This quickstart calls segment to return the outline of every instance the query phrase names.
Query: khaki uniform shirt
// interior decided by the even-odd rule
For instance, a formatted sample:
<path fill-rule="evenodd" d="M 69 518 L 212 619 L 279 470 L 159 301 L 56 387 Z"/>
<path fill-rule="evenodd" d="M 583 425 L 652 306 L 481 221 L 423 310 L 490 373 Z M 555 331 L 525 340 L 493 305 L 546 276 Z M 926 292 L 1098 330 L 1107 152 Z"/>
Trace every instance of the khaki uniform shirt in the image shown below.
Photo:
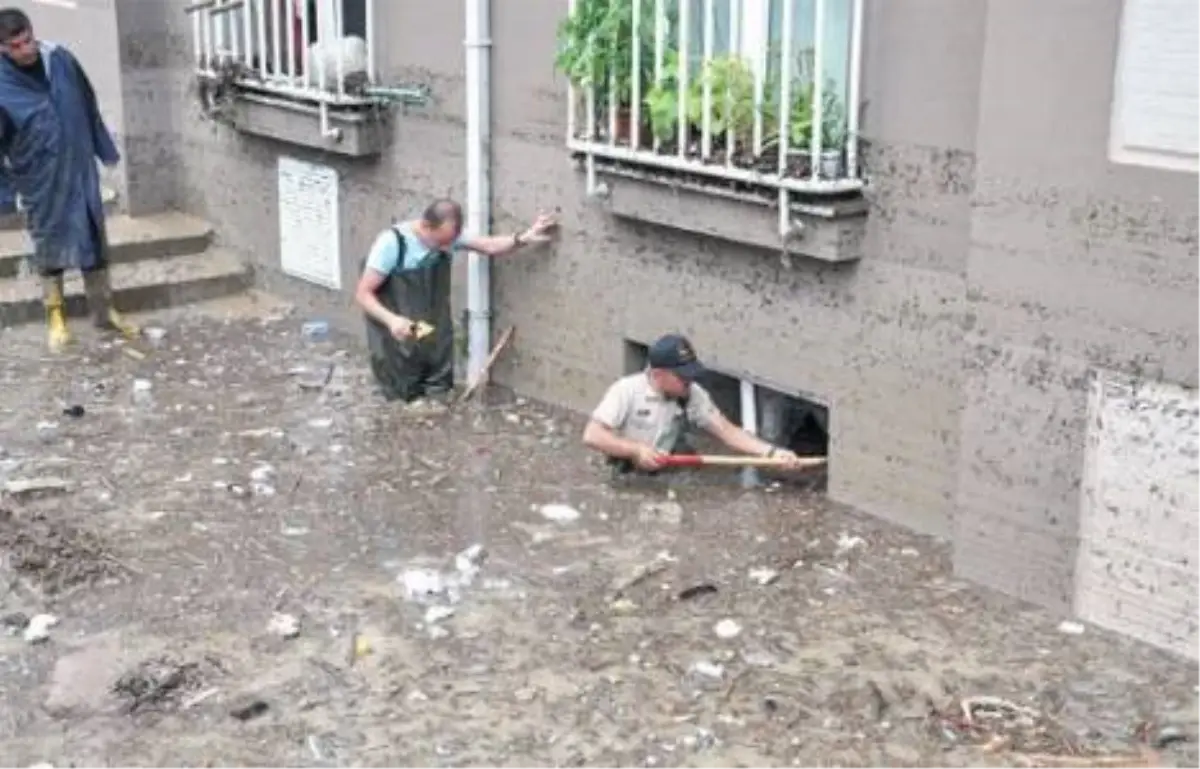
<path fill-rule="evenodd" d="M 611 386 L 592 414 L 592 419 L 608 427 L 623 438 L 651 445 L 663 453 L 672 452 L 690 425 L 706 430 L 710 428 L 718 411 L 711 397 L 700 385 L 693 383 L 685 406 L 677 400 L 665 397 L 653 388 L 646 373 L 640 372 L 621 378 Z"/>

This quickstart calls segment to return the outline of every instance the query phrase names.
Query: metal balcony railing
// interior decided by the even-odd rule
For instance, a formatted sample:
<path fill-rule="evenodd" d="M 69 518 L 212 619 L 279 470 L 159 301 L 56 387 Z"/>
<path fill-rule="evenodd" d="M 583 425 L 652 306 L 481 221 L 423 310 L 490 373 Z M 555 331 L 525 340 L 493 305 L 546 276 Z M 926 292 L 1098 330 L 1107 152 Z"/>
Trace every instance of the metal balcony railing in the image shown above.
<path fill-rule="evenodd" d="M 365 92 L 376 79 L 374 40 L 375 0 L 199 0 L 186 8 L 192 19 L 193 46 L 197 75 L 215 80 L 231 75 L 239 86 L 276 95 L 329 105 L 355 105 L 372 103 Z M 348 35 L 347 17 L 351 14 L 355 19 Z"/>
<path fill-rule="evenodd" d="M 863 0 L 569 0 L 577 36 L 584 22 L 581 10 L 598 17 L 595 7 L 583 9 L 584 3 L 604 3 L 607 12 L 631 15 L 620 24 L 597 25 L 591 62 L 603 62 L 595 71 L 571 72 L 567 145 L 587 158 L 589 190 L 595 190 L 595 160 L 599 158 L 778 190 L 783 210 L 790 193 L 833 194 L 860 190 L 858 142 Z M 629 40 L 612 39 L 613 28 L 629 31 Z"/>

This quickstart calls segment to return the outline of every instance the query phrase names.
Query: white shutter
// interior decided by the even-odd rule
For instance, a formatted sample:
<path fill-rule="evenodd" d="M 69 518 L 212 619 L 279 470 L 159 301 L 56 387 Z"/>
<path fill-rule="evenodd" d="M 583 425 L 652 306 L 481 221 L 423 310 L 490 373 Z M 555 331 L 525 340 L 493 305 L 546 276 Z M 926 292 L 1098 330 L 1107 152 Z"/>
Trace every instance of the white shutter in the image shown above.
<path fill-rule="evenodd" d="M 1167 169 L 1197 171 L 1200 165 L 1200 8 L 1195 0 L 1124 0 L 1114 94 L 1110 154 L 1114 162 L 1153 166 Z"/>

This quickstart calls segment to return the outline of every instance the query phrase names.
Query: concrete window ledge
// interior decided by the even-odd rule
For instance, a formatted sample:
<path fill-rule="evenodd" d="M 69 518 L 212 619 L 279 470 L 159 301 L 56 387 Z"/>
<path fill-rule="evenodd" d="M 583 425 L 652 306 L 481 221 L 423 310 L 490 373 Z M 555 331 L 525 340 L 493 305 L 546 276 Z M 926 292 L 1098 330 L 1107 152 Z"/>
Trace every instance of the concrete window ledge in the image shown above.
<path fill-rule="evenodd" d="M 735 191 L 718 185 L 694 182 L 672 173 L 620 164 L 608 164 L 597 159 L 596 178 L 603 183 L 605 192 L 595 199 L 615 216 L 709 236 L 732 242 L 830 263 L 851 263 L 862 259 L 868 205 L 859 193 L 812 202 L 794 202 L 792 206 L 793 235 L 785 239 L 780 236 L 777 204 L 772 196 Z"/>
<path fill-rule="evenodd" d="M 243 133 L 350 157 L 366 157 L 379 155 L 384 147 L 386 135 L 386 113 L 373 107 L 329 107 L 328 128 L 337 131 L 337 136 L 324 136 L 319 106 L 316 104 L 247 91 L 238 91 L 227 114 L 227 120 L 232 127 Z"/>

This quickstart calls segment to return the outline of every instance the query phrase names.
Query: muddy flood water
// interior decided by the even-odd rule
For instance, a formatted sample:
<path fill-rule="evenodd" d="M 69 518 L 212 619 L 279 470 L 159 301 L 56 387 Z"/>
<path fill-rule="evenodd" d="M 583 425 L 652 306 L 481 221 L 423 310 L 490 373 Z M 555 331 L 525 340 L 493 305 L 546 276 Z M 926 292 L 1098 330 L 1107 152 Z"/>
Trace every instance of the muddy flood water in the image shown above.
<path fill-rule="evenodd" d="M 1197 665 L 969 585 L 951 576 L 948 547 L 829 503 L 817 492 L 791 485 L 744 488 L 733 473 L 618 486 L 579 445 L 582 418 L 502 395 L 442 414 L 387 405 L 373 395 L 362 359 L 349 339 L 314 342 L 301 332 L 305 318 L 279 311 L 262 317 L 194 313 L 159 316 L 142 355 L 89 335 L 65 358 L 49 358 L 39 327 L 0 331 L 0 683 L 0 765 L 571 766 L 1096 765 L 1103 753 L 1113 765 L 1197 765 Z"/>

